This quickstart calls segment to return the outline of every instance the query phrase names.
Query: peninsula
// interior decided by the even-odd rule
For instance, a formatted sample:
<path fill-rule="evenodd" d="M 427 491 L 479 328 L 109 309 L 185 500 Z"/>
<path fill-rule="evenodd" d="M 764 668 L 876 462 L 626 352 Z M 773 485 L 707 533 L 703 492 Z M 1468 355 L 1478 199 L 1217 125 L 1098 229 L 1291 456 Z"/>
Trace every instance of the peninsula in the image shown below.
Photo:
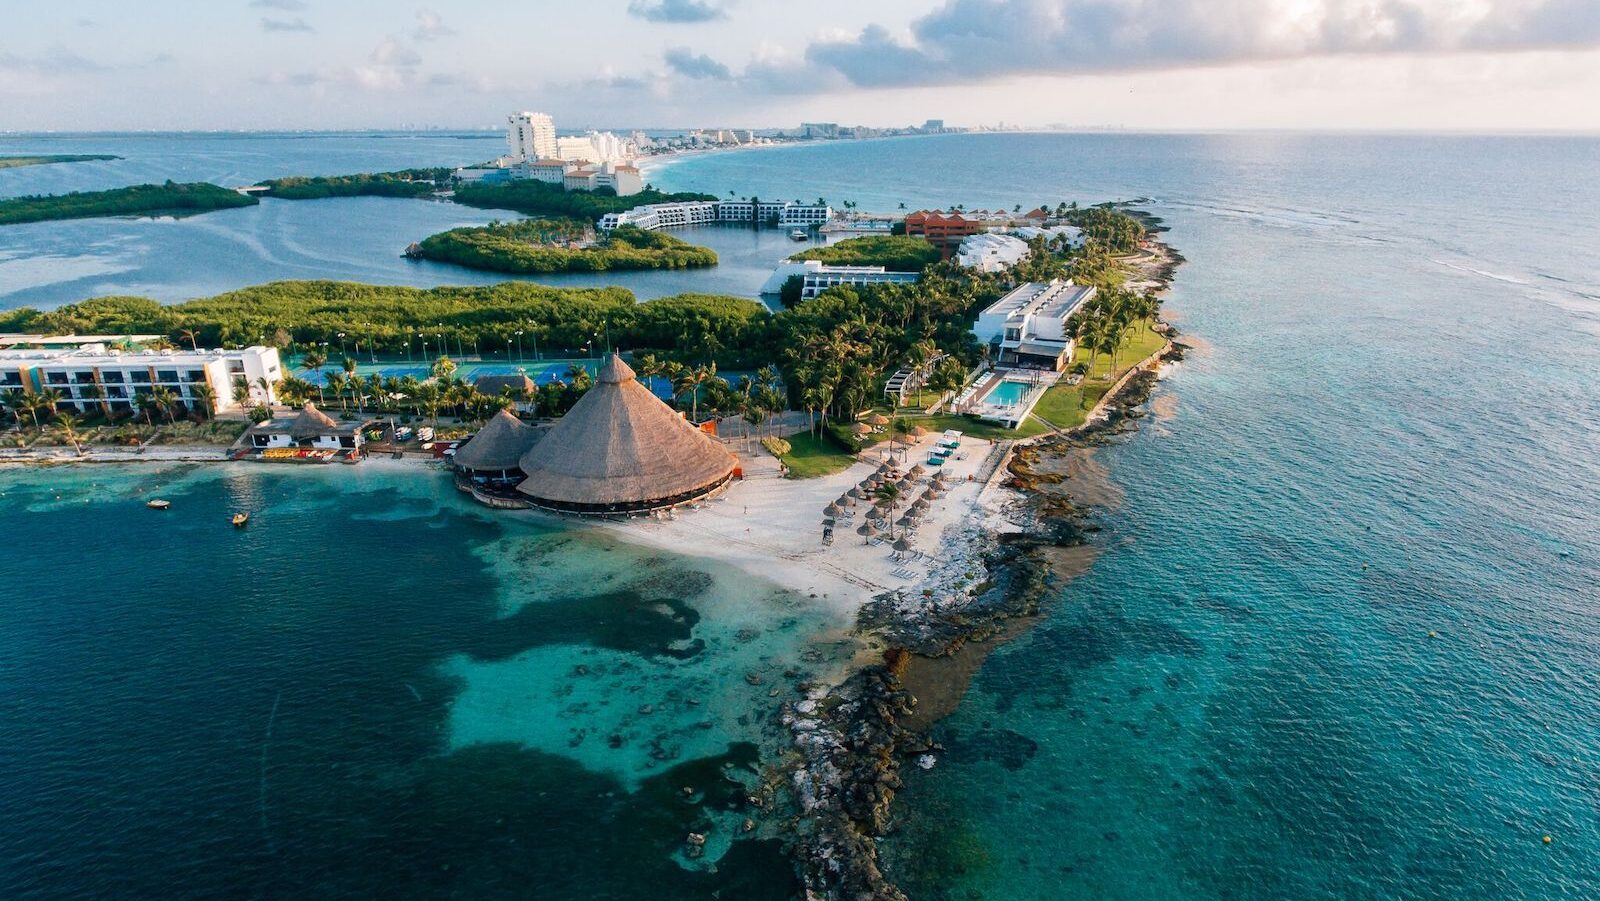
<path fill-rule="evenodd" d="M 62 163 L 117 160 L 123 158 L 118 156 L 106 154 L 53 154 L 55 155 L 0 156 L 0 170 L 21 167 Z"/>
<path fill-rule="evenodd" d="M 259 203 L 257 198 L 208 183 L 176 183 L 169 181 L 162 184 L 147 184 L 96 192 L 77 192 L 61 195 L 25 196 L 0 200 L 0 225 L 57 220 L 114 216 L 189 216 L 216 210 L 249 206 Z"/>

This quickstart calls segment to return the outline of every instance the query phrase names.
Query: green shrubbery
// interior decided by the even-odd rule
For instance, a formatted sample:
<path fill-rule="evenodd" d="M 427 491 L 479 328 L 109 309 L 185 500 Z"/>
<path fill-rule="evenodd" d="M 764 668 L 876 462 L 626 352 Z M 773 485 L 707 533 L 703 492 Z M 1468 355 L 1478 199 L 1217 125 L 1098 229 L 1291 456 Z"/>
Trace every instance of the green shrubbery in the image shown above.
<path fill-rule="evenodd" d="M 891 271 L 918 272 L 939 261 L 941 256 L 938 248 L 918 237 L 873 235 L 849 239 L 830 245 L 810 249 L 793 255 L 792 260 L 816 260 L 828 265 L 881 266 Z"/>
<path fill-rule="evenodd" d="M 482 208 L 511 210 L 532 216 L 560 216 L 592 222 L 607 213 L 624 211 L 640 205 L 668 202 L 716 200 L 710 195 L 691 193 L 668 194 L 652 189 L 625 197 L 618 197 L 609 187 L 593 191 L 566 191 L 562 186 L 531 179 L 522 179 L 498 184 L 461 185 L 456 191 L 455 201 L 464 205 Z"/>
<path fill-rule="evenodd" d="M 645 231 L 632 226 L 620 227 L 591 247 L 563 247 L 561 243 L 582 240 L 587 230 L 583 225 L 566 220 L 534 220 L 455 229 L 429 237 L 420 243 L 420 257 L 483 270 L 523 274 L 710 267 L 717 264 L 716 253 L 661 232 Z"/>
<path fill-rule="evenodd" d="M 191 215 L 213 210 L 256 205 L 257 198 L 208 183 L 179 184 L 169 181 L 161 185 L 147 184 L 96 192 L 77 192 L 61 195 L 26 196 L 0 200 L 0 225 L 78 218 L 127 215 Z"/>
<path fill-rule="evenodd" d="M 264 181 L 258 184 L 268 188 L 267 196 L 291 200 L 320 199 L 334 197 L 370 196 L 413 198 L 427 196 L 449 185 L 452 172 L 448 167 L 404 170 L 382 173 L 367 173 L 343 176 L 313 177 L 296 176 Z"/>

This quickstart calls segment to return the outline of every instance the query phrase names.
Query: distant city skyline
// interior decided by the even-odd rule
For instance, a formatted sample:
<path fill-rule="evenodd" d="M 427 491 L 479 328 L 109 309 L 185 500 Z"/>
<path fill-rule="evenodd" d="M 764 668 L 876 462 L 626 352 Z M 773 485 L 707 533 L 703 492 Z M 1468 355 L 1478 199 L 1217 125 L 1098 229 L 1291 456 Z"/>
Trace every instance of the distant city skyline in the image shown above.
<path fill-rule="evenodd" d="M 401 7 L 369 0 L 233 0 L 213 4 L 122 4 L 101 0 L 67 0 L 12 14 L 0 39 L 0 129 L 81 131 L 187 129 L 500 128 L 512 111 L 533 109 L 551 112 L 563 130 L 710 127 L 793 128 L 804 120 L 901 127 L 940 118 L 955 126 L 1013 124 L 1165 130 L 1242 129 L 1600 131 L 1600 4 L 1587 0 L 962 0 L 880 0 L 874 3 L 757 4 L 754 0 L 614 0 L 584 5 L 500 4 L 476 0 Z"/>

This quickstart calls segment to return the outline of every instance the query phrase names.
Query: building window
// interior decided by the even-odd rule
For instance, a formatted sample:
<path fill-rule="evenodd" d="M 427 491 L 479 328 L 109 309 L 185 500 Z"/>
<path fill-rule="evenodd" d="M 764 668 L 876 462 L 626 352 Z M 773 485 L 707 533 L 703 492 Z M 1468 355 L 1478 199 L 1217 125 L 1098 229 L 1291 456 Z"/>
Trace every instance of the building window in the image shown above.
<path fill-rule="evenodd" d="M 124 378 L 122 373 L 118 371 L 109 371 L 101 373 L 101 378 L 102 382 L 120 384 L 124 382 Z"/>

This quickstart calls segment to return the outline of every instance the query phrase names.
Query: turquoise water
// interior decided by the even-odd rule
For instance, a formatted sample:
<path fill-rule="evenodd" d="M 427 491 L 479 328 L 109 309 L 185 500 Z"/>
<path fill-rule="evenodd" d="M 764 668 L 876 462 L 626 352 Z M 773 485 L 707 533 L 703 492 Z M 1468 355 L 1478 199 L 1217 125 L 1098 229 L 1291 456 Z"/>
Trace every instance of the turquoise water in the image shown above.
<path fill-rule="evenodd" d="M 1168 307 L 1198 347 L 1170 376 L 1140 434 L 1101 453 L 1126 500 L 1101 518 L 1103 556 L 1053 600 L 1050 618 L 988 659 L 962 707 L 938 732 L 946 748 L 931 771 L 913 770 L 886 854 L 915 899 L 1600 898 L 1600 518 L 1594 505 L 1600 483 L 1600 142 L 1593 139 L 1282 136 L 1003 136 L 835 145 L 689 161 L 669 171 L 677 188 L 761 179 L 761 193 L 784 193 L 829 171 L 833 193 L 873 206 L 963 201 L 985 205 L 1148 196 L 1186 257 Z M 1007 172 L 1054 173 L 1018 192 L 986 160 Z"/>
<path fill-rule="evenodd" d="M 242 464 L 201 468 L 115 467 L 0 472 L 0 531 L 9 536 L 0 606 L 0 797 L 0 897 L 706 897 L 787 898 L 789 864 L 769 840 L 735 842 L 759 764 L 787 745 L 771 718 L 779 699 L 795 696 L 794 679 L 821 674 L 852 650 L 834 614 L 770 583 L 625 545 L 603 535 L 476 508 L 438 473 L 343 467 L 286 471 Z M 690 862 L 681 852 L 690 829 L 710 834 L 705 858 Z M 174 501 L 166 514 L 142 506 L 154 494 Z M 227 524 L 236 509 L 254 511 L 246 530 Z"/>
<path fill-rule="evenodd" d="M 1102 554 L 1089 574 L 1053 597 L 1050 617 L 988 659 L 959 711 L 942 725 L 934 769 L 910 771 L 885 856 L 915 898 L 1600 898 L 1600 688 L 1600 519 L 1595 512 L 1600 436 L 1600 142 L 1588 139 L 1291 136 L 984 135 L 824 145 L 688 158 L 661 171 L 666 187 L 855 200 L 865 209 L 963 202 L 987 206 L 1148 196 L 1188 259 L 1168 304 L 1197 347 L 1170 375 L 1139 435 L 1100 452 L 1126 500 L 1100 517 Z M 771 842 L 725 842 L 755 756 L 775 746 L 769 692 L 843 654 L 831 616 L 768 584 L 464 504 L 445 484 L 368 469 L 239 469 L 82 469 L 0 473 L 0 897 L 708 897 L 785 897 L 788 868 Z M 276 273 L 386 271 L 391 244 L 449 206 L 395 201 L 353 218 L 332 202 L 263 205 L 250 223 L 217 222 L 218 243 L 163 242 L 103 221 L 16 239 L 1 266 L 33 267 L 32 296 L 75 299 L 80 290 L 185 292 Z M 169 143 L 145 171 L 217 172 L 209 137 Z M 101 237 L 134 245 L 130 268 L 75 281 L 74 261 L 108 259 Z M 304 170 L 319 150 L 284 140 L 281 171 L 270 152 L 245 178 Z M 716 870 L 680 859 L 684 833 L 711 826 Z M 283 243 L 305 226 L 326 263 Z M 156 490 L 177 504 L 164 518 L 139 503 Z M 242 533 L 225 526 L 238 507 L 261 511 Z M 122 152 L 111 137 L 58 152 Z M 373 168 L 339 153 L 321 171 Z"/>
<path fill-rule="evenodd" d="M 984 398 L 984 402 L 1004 406 L 1013 406 L 1021 402 L 1026 397 L 1030 387 L 1027 383 L 1005 380 L 994 387 Z"/>

